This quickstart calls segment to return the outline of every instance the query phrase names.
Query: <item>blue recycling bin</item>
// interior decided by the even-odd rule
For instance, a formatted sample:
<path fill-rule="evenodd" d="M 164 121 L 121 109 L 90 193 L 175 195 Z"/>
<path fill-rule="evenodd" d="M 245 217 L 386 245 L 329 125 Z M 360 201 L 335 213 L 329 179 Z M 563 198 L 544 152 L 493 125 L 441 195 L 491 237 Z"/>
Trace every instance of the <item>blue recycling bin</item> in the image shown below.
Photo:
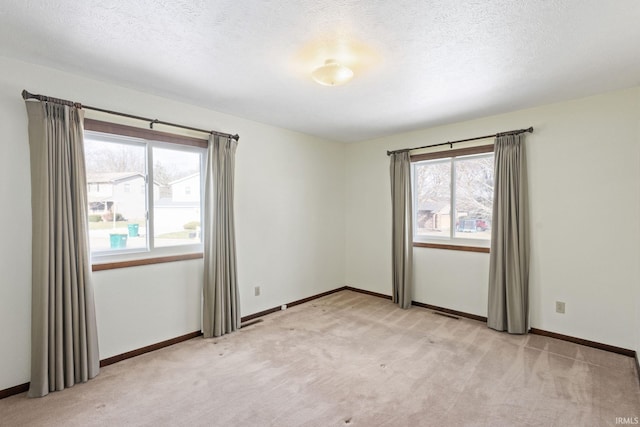
<path fill-rule="evenodd" d="M 138 237 L 139 235 L 139 224 L 128 224 L 128 236 L 131 237 Z"/>
<path fill-rule="evenodd" d="M 113 249 L 126 248 L 127 236 L 127 234 L 113 233 L 111 234 L 110 235 L 110 248 Z"/>

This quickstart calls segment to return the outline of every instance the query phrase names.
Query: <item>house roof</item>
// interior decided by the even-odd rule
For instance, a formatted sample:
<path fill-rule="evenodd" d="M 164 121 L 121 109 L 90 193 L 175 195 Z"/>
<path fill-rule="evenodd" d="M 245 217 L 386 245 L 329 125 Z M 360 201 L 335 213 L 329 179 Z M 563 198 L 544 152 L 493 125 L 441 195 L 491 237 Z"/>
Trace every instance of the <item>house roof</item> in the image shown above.
<path fill-rule="evenodd" d="M 133 172 L 110 172 L 108 173 L 91 173 L 87 174 L 87 183 L 117 183 L 137 178 L 144 177 L 143 173 Z"/>
<path fill-rule="evenodd" d="M 438 213 L 445 214 L 449 213 L 450 207 L 450 203 L 438 202 L 432 200 L 428 200 L 417 207 L 417 211 L 426 211 Z"/>
<path fill-rule="evenodd" d="M 127 181 L 132 179 L 136 179 L 141 177 L 144 178 L 145 176 L 144 174 L 136 172 L 112 172 L 107 173 L 87 173 L 87 184 L 103 183 L 107 183 L 116 184 Z M 160 186 L 162 185 L 154 179 L 154 185 Z"/>

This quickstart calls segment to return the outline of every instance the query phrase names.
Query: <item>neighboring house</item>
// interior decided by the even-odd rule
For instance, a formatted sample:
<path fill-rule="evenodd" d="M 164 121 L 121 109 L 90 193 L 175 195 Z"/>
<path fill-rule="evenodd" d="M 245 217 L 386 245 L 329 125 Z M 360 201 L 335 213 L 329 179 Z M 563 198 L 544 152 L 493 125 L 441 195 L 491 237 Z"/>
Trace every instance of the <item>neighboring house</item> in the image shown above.
<path fill-rule="evenodd" d="M 121 214 L 124 219 L 131 221 L 143 219 L 146 215 L 147 205 L 145 201 L 145 174 L 134 172 L 119 172 L 117 173 L 93 173 L 87 175 L 89 214 L 103 214 L 103 219 L 109 221 L 113 219 L 112 213 Z M 155 229 L 157 234 L 175 231 L 177 223 L 181 227 L 186 223 L 194 221 L 200 222 L 200 174 L 193 174 L 167 184 L 168 191 L 162 191 L 160 184 L 154 181 L 154 211 Z"/>
<path fill-rule="evenodd" d="M 173 181 L 168 184 L 170 196 L 161 198 L 156 201 L 154 205 L 154 217 L 156 233 L 160 234 L 167 232 L 175 231 L 177 224 L 181 227 L 190 222 L 200 222 L 201 218 L 200 201 L 200 174 L 196 173 Z"/>
<path fill-rule="evenodd" d="M 177 202 L 194 202 L 199 204 L 200 198 L 200 173 L 195 173 L 168 183 L 168 185 L 171 189 L 172 201 Z"/>
<path fill-rule="evenodd" d="M 417 208 L 416 216 L 417 228 L 424 229 L 431 231 L 436 230 L 441 230 L 443 227 L 448 228 L 450 221 L 450 204 L 448 203 L 436 202 L 431 200 L 427 200 Z"/>
<path fill-rule="evenodd" d="M 115 173 L 92 173 L 87 175 L 88 194 L 89 212 L 95 214 L 107 214 L 120 213 L 125 218 L 130 220 L 135 219 L 144 218 L 146 214 L 145 191 L 145 175 L 137 172 L 119 172 Z M 160 185 L 154 182 L 154 197 L 159 197 Z"/>

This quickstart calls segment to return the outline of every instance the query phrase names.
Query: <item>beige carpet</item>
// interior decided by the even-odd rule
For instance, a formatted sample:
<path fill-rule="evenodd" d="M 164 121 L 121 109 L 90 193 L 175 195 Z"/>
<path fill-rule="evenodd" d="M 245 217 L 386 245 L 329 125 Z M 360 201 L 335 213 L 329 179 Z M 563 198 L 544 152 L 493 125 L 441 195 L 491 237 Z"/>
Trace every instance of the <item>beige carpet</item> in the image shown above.
<path fill-rule="evenodd" d="M 134 425 L 157 426 L 446 426 L 593 426 L 616 425 L 616 417 L 640 417 L 640 389 L 631 358 L 536 335 L 514 336 L 489 330 L 482 322 L 450 319 L 420 308 L 401 310 L 388 301 L 347 290 L 265 317 L 263 322 L 216 340 L 199 338 L 103 368 L 97 379 L 39 399 L 27 399 L 24 394 L 0 400 L 0 426 L 119 426 Z"/>

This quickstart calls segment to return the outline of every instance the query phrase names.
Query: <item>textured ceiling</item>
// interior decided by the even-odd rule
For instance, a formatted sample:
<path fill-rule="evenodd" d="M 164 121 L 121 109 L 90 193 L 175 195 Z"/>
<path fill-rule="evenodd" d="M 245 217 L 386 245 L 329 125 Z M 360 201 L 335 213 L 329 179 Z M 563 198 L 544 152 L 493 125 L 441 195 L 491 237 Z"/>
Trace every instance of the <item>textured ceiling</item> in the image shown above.
<path fill-rule="evenodd" d="M 338 141 L 356 141 L 569 99 L 640 84 L 640 0 L 531 0 L 457 1 L 443 0 L 345 1 L 311 0 L 296 1 L 236 0 L 118 0 L 2 0 L 0 7 L 0 55 L 44 65 L 199 105 L 234 115 Z M 323 87 L 310 80 L 310 72 L 329 58 L 336 59 L 356 71 L 352 83 L 337 87 Z"/>

